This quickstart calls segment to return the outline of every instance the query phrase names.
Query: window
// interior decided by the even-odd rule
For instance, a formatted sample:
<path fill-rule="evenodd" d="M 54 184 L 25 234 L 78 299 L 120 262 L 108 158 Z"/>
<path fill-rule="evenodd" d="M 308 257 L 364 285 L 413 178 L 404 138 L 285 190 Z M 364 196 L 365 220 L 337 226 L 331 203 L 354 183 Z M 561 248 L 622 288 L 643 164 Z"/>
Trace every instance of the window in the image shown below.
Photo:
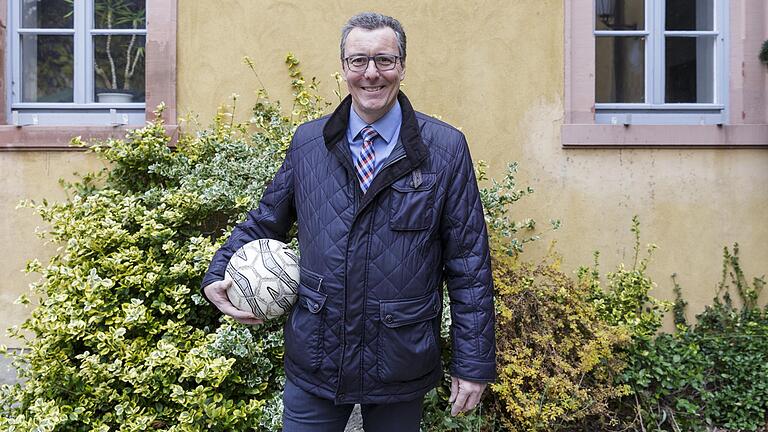
<path fill-rule="evenodd" d="M 595 84 L 595 122 L 613 124 L 726 124 L 728 85 L 726 44 L 728 8 L 726 0 L 595 0 L 594 16 Z"/>
<path fill-rule="evenodd" d="M 765 71 L 756 54 L 763 43 L 767 5 L 764 1 L 694 0 L 563 0 L 564 19 L 564 118 L 561 130 L 561 143 L 564 148 L 644 148 L 665 147 L 688 148 L 764 148 L 768 146 L 768 89 L 765 85 Z"/>
<path fill-rule="evenodd" d="M 17 125 L 140 125 L 145 122 L 145 92 L 146 0 L 8 0 L 10 86 L 8 95 L 11 114 L 9 123 Z"/>

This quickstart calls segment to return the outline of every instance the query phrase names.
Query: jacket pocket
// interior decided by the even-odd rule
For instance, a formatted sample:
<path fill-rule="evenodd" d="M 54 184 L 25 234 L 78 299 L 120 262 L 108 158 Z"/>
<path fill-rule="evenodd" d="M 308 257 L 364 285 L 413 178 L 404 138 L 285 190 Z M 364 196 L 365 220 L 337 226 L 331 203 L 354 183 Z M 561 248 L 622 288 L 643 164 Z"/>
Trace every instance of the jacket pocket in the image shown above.
<path fill-rule="evenodd" d="M 380 302 L 380 314 L 381 324 L 379 328 L 377 361 L 379 378 L 382 382 L 389 383 L 412 381 L 428 374 L 440 367 L 440 351 L 435 338 L 435 329 L 432 321 L 438 314 L 440 309 L 438 292 L 434 292 L 424 296 L 410 299 L 394 300 L 384 300 Z"/>
<path fill-rule="evenodd" d="M 421 230 L 429 228 L 433 214 L 435 179 L 435 173 L 418 173 L 414 172 L 393 183 L 391 187 L 392 191 L 390 202 L 390 229 L 395 230 Z"/>
<path fill-rule="evenodd" d="M 291 361 L 304 370 L 311 371 L 316 371 L 320 365 L 322 354 L 324 315 L 324 307 L 327 297 L 325 293 L 321 292 L 322 282 L 322 276 L 301 268 L 300 273 L 300 282 L 298 286 L 298 301 L 285 325 L 285 353 Z"/>

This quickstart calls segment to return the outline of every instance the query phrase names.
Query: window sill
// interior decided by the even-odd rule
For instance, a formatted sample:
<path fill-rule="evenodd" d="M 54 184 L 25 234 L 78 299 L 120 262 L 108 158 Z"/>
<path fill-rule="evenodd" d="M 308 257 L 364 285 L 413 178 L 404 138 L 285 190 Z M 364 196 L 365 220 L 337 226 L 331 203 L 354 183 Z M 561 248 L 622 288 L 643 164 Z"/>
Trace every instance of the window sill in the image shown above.
<path fill-rule="evenodd" d="M 768 148 L 768 124 L 738 125 L 631 125 L 627 126 L 619 125 L 593 124 L 563 124 L 561 130 L 561 141 L 563 148 Z"/>
<path fill-rule="evenodd" d="M 0 152 L 5 151 L 84 151 L 84 147 L 70 147 L 70 142 L 73 137 L 80 136 L 84 141 L 88 142 L 93 140 L 122 139 L 128 130 L 138 128 L 129 126 L 84 126 L 72 127 L 50 126 L 24 126 L 0 125 Z M 175 142 L 178 125 L 165 125 L 166 134 L 172 137 L 171 146 Z"/>

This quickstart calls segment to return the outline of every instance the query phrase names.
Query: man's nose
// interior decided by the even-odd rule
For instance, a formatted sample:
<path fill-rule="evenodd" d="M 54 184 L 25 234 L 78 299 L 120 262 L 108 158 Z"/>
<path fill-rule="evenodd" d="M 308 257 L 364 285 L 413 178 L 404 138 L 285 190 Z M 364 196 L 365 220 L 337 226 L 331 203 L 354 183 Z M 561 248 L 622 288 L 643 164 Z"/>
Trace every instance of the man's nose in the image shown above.
<path fill-rule="evenodd" d="M 377 67 L 373 58 L 370 58 L 367 65 L 365 70 L 364 73 L 365 78 L 370 79 L 376 78 L 379 74 L 378 68 Z"/>

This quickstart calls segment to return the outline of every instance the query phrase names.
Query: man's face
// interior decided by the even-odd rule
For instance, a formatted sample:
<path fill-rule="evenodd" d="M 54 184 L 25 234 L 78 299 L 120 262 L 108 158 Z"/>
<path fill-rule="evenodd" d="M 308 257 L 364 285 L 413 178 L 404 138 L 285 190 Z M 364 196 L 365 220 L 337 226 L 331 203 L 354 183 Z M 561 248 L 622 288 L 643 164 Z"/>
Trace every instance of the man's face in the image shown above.
<path fill-rule="evenodd" d="M 365 71 L 357 72 L 348 69 L 346 62 L 342 61 L 343 75 L 352 99 L 353 108 L 358 115 L 369 124 L 374 122 L 386 114 L 394 104 L 399 90 L 400 83 L 404 78 L 404 68 L 399 59 L 394 69 L 380 72 L 373 61 L 369 62 Z M 386 27 L 373 30 L 355 28 L 348 34 L 344 49 L 344 58 L 356 55 L 365 55 L 370 56 L 386 54 L 400 56 L 395 32 L 390 28 Z"/>

